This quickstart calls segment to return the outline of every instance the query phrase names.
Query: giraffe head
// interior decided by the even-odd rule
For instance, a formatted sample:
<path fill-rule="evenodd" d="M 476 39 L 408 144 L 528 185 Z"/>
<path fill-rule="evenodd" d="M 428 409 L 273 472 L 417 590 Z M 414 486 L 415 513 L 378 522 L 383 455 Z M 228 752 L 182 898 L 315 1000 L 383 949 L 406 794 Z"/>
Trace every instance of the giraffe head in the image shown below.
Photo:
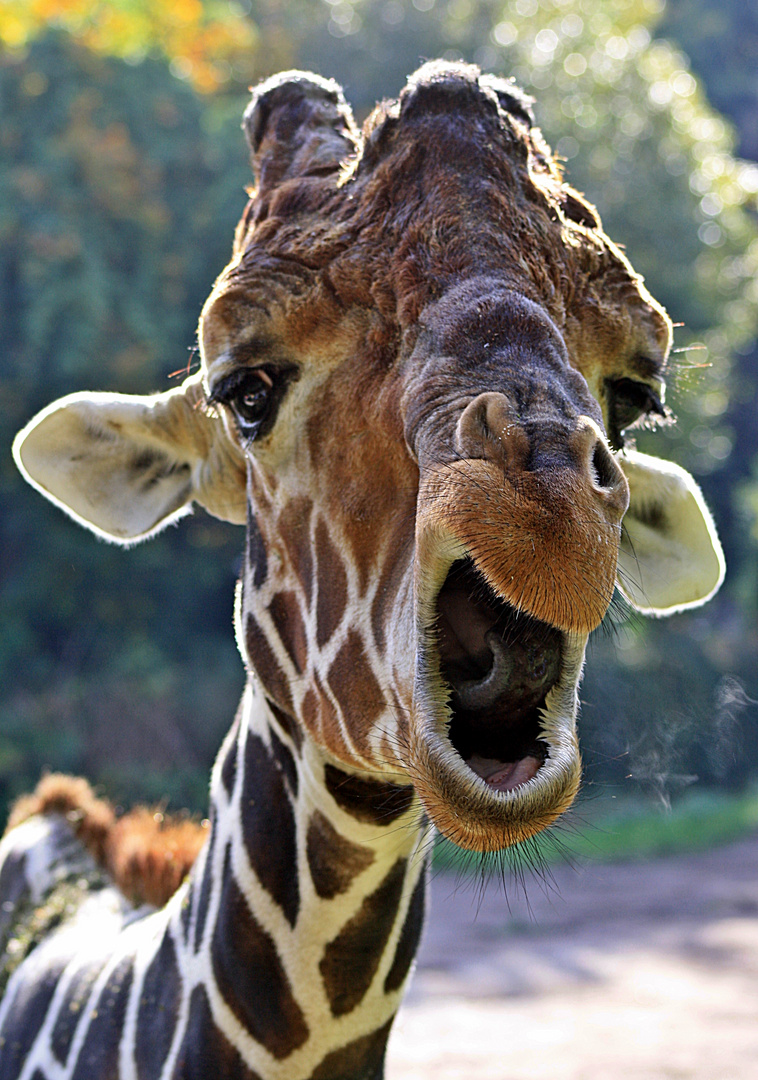
<path fill-rule="evenodd" d="M 239 645 L 277 715 L 319 743 L 332 762 L 411 781 L 439 830 L 464 847 L 493 851 L 537 833 L 571 804 L 579 783 L 577 695 L 588 633 L 602 620 L 616 586 L 640 609 L 662 615 L 706 600 L 721 583 L 724 559 L 697 486 L 683 470 L 624 447 L 624 431 L 651 414 L 661 414 L 671 323 L 604 232 L 592 208 L 564 183 L 518 89 L 466 66 L 433 64 L 413 75 L 398 102 L 380 107 L 359 134 L 338 86 L 314 76 L 290 71 L 256 90 L 244 121 L 257 183 L 237 230 L 232 258 L 205 304 L 200 323 L 202 371 L 182 387 L 152 398 L 76 394 L 46 409 L 16 440 L 16 459 L 31 482 L 95 531 L 126 544 L 150 534 L 186 511 L 194 499 L 216 515 L 247 525 L 247 552 L 238 605 Z"/>

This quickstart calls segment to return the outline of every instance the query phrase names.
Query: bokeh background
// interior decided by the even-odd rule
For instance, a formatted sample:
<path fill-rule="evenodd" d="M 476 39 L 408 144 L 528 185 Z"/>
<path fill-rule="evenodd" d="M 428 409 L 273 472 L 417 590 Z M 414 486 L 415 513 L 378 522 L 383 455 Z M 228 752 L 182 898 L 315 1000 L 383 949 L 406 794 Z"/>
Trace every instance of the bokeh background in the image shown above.
<path fill-rule="evenodd" d="M 536 98 L 537 118 L 574 184 L 598 205 L 605 225 L 679 325 L 668 399 L 680 419 L 677 426 L 640 437 L 642 446 L 691 468 L 708 496 L 723 539 L 730 571 L 719 597 L 701 611 L 659 622 L 613 617 L 590 642 L 581 726 L 588 797 L 600 791 L 628 806 L 665 807 L 687 821 L 686 842 L 703 842 L 758 824 L 758 416 L 755 399 L 758 351 L 758 8 L 751 0 L 374 0 L 4 0 L 0 14 L 0 812 L 46 768 L 86 773 L 118 803 L 144 799 L 204 812 L 210 762 L 235 710 L 243 678 L 232 635 L 232 597 L 243 533 L 201 512 L 149 543 L 126 551 L 96 541 L 22 483 L 9 455 L 12 437 L 34 412 L 58 395 L 82 389 L 147 392 L 168 387 L 196 363 L 195 332 L 201 304 L 226 260 L 251 177 L 239 124 L 249 85 L 284 67 L 307 67 L 341 81 L 360 121 L 378 98 L 397 95 L 407 75 L 425 58 L 464 59 L 515 79 Z"/>

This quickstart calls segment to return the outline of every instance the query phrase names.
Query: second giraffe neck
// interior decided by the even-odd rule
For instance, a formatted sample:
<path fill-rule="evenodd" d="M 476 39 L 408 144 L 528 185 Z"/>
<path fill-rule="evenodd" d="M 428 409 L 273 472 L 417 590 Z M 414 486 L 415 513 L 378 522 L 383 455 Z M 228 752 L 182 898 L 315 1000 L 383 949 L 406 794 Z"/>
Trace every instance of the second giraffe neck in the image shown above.
<path fill-rule="evenodd" d="M 247 687 L 238 718 L 218 757 L 212 780 L 212 824 L 210 841 L 193 874 L 182 916 L 196 956 L 203 956 L 211 972 L 213 1016 L 262 1077 L 380 1076 L 386 1040 L 418 943 L 423 918 L 425 870 L 421 849 L 425 833 L 413 787 L 349 771 L 329 760 L 286 716 Z"/>

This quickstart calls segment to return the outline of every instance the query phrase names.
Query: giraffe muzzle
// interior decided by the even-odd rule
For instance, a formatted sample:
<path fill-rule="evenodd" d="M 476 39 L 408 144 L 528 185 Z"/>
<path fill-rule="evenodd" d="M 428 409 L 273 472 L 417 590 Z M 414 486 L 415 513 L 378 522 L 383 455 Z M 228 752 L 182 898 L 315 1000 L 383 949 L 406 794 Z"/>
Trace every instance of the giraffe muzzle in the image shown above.
<path fill-rule="evenodd" d="M 615 583 L 621 519 L 628 504 L 628 487 L 591 415 L 577 414 L 570 423 L 539 415 L 517 424 L 506 395 L 487 391 L 466 404 L 456 429 L 458 459 L 432 454 L 434 439 L 423 440 L 416 521 L 415 586 L 418 643 L 410 762 L 418 792 L 439 829 L 462 848 L 496 851 L 527 839 L 553 823 L 571 805 L 579 786 L 581 769 L 576 728 L 578 690 L 588 634 L 599 625 L 610 603 Z"/>

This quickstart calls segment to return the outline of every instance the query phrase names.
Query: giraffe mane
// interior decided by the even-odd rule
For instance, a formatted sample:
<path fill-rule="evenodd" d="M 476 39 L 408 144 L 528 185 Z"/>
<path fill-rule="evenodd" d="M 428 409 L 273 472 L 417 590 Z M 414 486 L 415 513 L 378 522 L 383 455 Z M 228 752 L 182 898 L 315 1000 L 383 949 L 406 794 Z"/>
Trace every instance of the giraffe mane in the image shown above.
<path fill-rule="evenodd" d="M 140 805 L 120 816 L 109 801 L 96 795 L 86 779 L 58 773 L 50 773 L 42 778 L 33 793 L 20 797 L 11 808 L 6 832 L 37 815 L 59 815 L 65 818 L 77 837 L 122 893 L 135 905 L 146 903 L 160 908 L 168 901 L 191 869 L 208 834 L 208 821 L 199 822 L 184 814 L 168 815 L 159 808 Z"/>

